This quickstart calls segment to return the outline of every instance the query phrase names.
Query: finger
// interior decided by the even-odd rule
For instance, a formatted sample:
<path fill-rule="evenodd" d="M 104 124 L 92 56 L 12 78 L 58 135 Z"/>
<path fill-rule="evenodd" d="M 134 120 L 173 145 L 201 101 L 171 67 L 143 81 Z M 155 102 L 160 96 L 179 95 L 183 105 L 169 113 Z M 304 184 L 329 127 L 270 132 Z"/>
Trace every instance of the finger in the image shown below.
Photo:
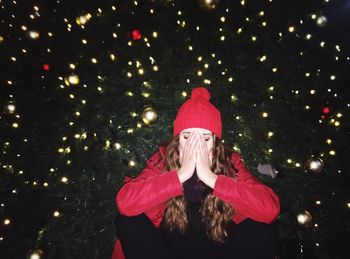
<path fill-rule="evenodd" d="M 180 164 L 182 164 L 183 156 L 183 148 L 179 147 L 179 160 Z"/>
<path fill-rule="evenodd" d="M 204 156 L 203 155 L 203 148 L 201 143 L 199 143 L 197 150 L 198 156 L 197 154 L 198 160 L 198 162 L 202 163 L 203 161 Z"/>
<path fill-rule="evenodd" d="M 205 144 L 205 140 L 203 136 L 201 136 L 201 154 L 203 161 L 208 161 L 209 157 L 209 155 L 206 143 Z"/>
<path fill-rule="evenodd" d="M 186 151 L 188 150 L 190 143 L 191 145 L 192 139 L 192 133 L 189 134 L 191 135 L 189 135 L 187 140 L 186 141 L 185 147 Z"/>
<path fill-rule="evenodd" d="M 191 132 L 193 133 L 192 138 L 190 144 L 190 149 L 192 153 L 193 153 L 193 152 L 196 147 L 198 143 L 198 136 L 194 133 L 196 132 Z"/>
<path fill-rule="evenodd" d="M 204 155 L 206 150 L 206 146 L 205 141 L 203 135 L 200 135 L 200 146 L 202 155 Z"/>
<path fill-rule="evenodd" d="M 197 137 L 199 138 L 198 141 L 198 151 L 200 156 L 202 156 L 203 150 L 203 139 L 202 141 L 201 136 Z"/>
<path fill-rule="evenodd" d="M 195 131 L 192 131 L 189 136 L 190 137 L 188 138 L 193 140 L 195 136 Z"/>
<path fill-rule="evenodd" d="M 187 151 L 189 149 L 192 144 L 193 140 L 193 135 L 194 134 L 190 133 L 187 140 L 186 139 L 186 143 Z"/>
<path fill-rule="evenodd" d="M 209 154 L 209 151 L 205 140 L 204 136 L 202 136 L 202 140 L 205 153 L 208 157 Z"/>
<path fill-rule="evenodd" d="M 191 132 L 189 137 L 186 142 L 186 150 L 184 152 L 184 159 L 190 159 L 194 154 L 194 149 L 196 145 L 196 141 L 197 141 L 195 137 L 194 132 Z"/>
<path fill-rule="evenodd" d="M 193 156 L 197 156 L 196 155 L 198 148 L 199 142 L 198 144 L 198 139 L 196 139 L 193 144 L 192 148 L 191 149 L 191 153 Z"/>

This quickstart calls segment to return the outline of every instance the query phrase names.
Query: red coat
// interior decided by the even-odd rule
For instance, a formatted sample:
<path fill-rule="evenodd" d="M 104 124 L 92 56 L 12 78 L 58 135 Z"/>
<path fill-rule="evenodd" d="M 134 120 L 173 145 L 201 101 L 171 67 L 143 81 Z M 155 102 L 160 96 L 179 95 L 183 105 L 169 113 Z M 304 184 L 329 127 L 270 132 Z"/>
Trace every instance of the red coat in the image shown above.
<path fill-rule="evenodd" d="M 183 194 L 182 185 L 175 170 L 165 173 L 160 173 L 164 166 L 164 156 L 165 148 L 161 147 L 159 152 L 155 153 L 151 158 L 147 160 L 147 167 L 135 178 L 131 178 L 127 177 L 126 182 L 117 194 L 116 199 L 117 208 L 122 215 L 133 216 L 143 213 L 145 213 L 157 229 L 163 218 L 165 210 L 165 202 L 169 199 Z M 232 160 L 237 171 L 237 179 L 219 174 L 213 190 L 213 195 L 232 205 L 235 210 L 232 220 L 236 223 L 241 223 L 244 219 L 249 218 L 259 222 L 270 223 L 276 219 L 279 214 L 280 208 L 278 196 L 269 187 L 265 185 L 252 175 L 244 163 L 239 153 L 232 153 Z M 112 257 L 112 259 L 125 259 L 125 257 L 119 240 L 117 240 Z"/>

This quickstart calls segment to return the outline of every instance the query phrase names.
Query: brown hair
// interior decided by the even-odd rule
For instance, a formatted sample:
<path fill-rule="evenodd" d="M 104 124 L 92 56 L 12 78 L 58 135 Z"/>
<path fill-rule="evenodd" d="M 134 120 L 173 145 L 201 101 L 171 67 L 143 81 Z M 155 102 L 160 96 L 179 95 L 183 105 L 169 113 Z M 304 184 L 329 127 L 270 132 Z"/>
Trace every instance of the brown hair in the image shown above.
<path fill-rule="evenodd" d="M 216 197 L 209 192 L 204 199 L 200 211 L 201 221 L 209 237 L 215 242 L 220 243 L 224 243 L 228 236 L 228 227 L 231 222 L 231 218 L 234 213 L 234 209 L 227 203 Z M 188 217 L 186 212 L 187 206 L 184 196 L 178 196 L 168 200 L 164 217 L 165 224 L 170 231 L 176 230 L 183 234 L 186 231 L 188 223 Z M 220 139 L 214 135 L 213 160 L 211 170 L 216 174 L 229 176 L 234 178 L 236 171 L 231 161 L 232 150 L 225 148 Z M 166 151 L 164 173 L 173 170 L 178 170 L 180 167 L 178 146 L 179 148 L 179 136 L 177 136 L 166 146 Z"/>

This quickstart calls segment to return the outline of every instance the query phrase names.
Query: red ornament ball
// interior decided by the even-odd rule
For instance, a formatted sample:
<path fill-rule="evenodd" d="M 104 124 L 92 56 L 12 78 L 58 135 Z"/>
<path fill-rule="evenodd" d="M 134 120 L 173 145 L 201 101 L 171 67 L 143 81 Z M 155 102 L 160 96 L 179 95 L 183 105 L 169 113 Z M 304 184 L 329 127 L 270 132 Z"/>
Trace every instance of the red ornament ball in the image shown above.
<path fill-rule="evenodd" d="M 135 29 L 133 30 L 132 30 L 131 34 L 131 38 L 134 40 L 140 40 L 142 36 L 139 30 Z"/>
<path fill-rule="evenodd" d="M 50 70 L 50 68 L 49 64 L 44 64 L 43 66 L 43 70 L 48 71 Z"/>
<path fill-rule="evenodd" d="M 323 113 L 325 114 L 329 114 L 330 112 L 330 108 L 328 107 L 324 107 L 322 110 Z"/>

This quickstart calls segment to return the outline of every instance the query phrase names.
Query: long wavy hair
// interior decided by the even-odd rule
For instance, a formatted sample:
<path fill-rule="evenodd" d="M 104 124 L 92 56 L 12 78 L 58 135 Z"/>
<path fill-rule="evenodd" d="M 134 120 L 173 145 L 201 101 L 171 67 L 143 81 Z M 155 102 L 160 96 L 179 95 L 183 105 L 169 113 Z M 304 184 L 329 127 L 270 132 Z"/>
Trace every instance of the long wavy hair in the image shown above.
<path fill-rule="evenodd" d="M 231 222 L 231 218 L 234 213 L 234 209 L 227 203 L 208 192 L 203 201 L 200 210 L 200 215 L 202 224 L 206 232 L 210 239 L 217 243 L 225 243 L 228 237 L 228 229 Z M 186 232 L 188 224 L 187 205 L 184 196 L 178 196 L 167 201 L 165 214 L 164 216 L 165 226 L 171 231 L 177 231 L 182 234 Z M 212 172 L 218 175 L 224 175 L 235 178 L 237 171 L 230 159 L 233 151 L 227 148 L 222 144 L 221 140 L 214 135 L 213 158 L 213 162 L 211 168 Z M 181 166 L 179 160 L 179 136 L 174 137 L 166 147 L 166 153 L 163 173 L 173 170 L 178 170 Z"/>

